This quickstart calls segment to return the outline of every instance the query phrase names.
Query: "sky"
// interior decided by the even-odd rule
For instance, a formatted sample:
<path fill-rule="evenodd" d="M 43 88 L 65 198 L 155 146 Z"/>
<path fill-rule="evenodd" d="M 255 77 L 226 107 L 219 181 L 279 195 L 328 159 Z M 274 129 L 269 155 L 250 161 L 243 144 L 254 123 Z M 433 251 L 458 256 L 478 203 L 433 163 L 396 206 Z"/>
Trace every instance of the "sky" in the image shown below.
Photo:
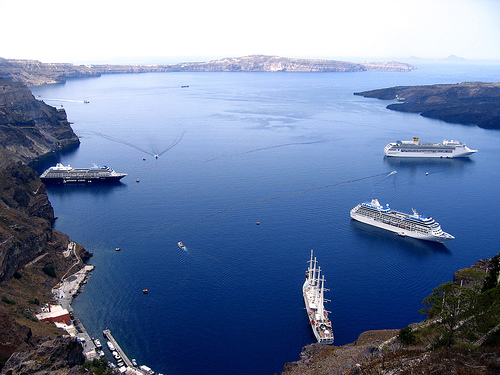
<path fill-rule="evenodd" d="M 302 58 L 321 58 L 348 59 L 352 61 L 406 59 L 413 56 L 421 58 L 440 59 L 453 55 L 472 60 L 500 60 L 500 0 L 310 0 L 304 1 L 280 0 L 119 0 L 0 0 L 1 25 L 0 57 L 12 59 L 32 59 L 45 62 L 94 63 L 144 63 L 155 60 L 170 63 L 189 61 L 202 61 L 208 58 L 234 57 L 257 54 Z"/>

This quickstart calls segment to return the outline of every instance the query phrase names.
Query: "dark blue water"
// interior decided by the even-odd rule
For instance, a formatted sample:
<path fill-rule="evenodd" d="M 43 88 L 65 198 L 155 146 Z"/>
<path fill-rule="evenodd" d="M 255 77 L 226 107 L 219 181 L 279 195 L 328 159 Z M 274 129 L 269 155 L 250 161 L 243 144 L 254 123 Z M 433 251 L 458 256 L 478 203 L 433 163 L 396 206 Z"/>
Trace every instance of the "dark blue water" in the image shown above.
<path fill-rule="evenodd" d="M 102 329 L 109 328 L 129 356 L 163 374 L 270 374 L 281 371 L 285 362 L 297 360 L 302 347 L 314 341 L 303 306 L 301 290 L 310 250 L 314 249 L 327 280 L 327 295 L 337 346 L 354 341 L 364 330 L 399 328 L 424 318 L 417 312 L 434 287 L 451 279 L 453 272 L 497 253 L 500 233 L 497 229 L 500 139 L 500 132 L 447 123 L 385 109 L 387 102 L 354 96 L 353 92 L 392 86 L 470 81 L 500 81 L 499 66 L 428 65 L 410 73 L 365 72 L 355 73 L 183 73 L 108 75 L 93 79 L 72 80 L 64 84 L 32 88 L 35 95 L 56 106 L 64 106 L 75 131 L 81 138 L 81 147 L 58 158 L 63 163 L 81 167 L 104 163 L 129 174 L 117 186 L 60 186 L 47 189 L 57 217 L 56 227 L 95 254 L 90 263 L 97 266 L 85 290 L 74 302 L 74 309 L 91 335 L 101 337 Z M 372 197 L 408 213 L 413 208 L 434 218 L 457 239 L 443 245 L 406 238 L 352 221 L 348 213 L 355 205 Z M 383 148 L 388 142 L 417 136 L 423 141 L 461 140 L 480 151 L 467 160 L 404 161 L 384 159 Z M 178 249 L 177 241 L 183 241 L 188 251 Z M 166 150 L 157 160 L 151 156 Z"/>

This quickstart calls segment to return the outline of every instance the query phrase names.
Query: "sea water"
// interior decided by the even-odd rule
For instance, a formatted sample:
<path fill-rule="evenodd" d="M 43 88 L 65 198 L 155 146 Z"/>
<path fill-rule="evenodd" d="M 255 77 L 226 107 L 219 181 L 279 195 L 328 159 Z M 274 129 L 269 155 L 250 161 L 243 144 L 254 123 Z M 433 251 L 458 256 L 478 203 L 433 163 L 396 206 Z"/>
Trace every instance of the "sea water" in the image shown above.
<path fill-rule="evenodd" d="M 311 248 L 326 278 L 327 298 L 337 346 L 352 342 L 365 330 L 399 328 L 424 319 L 419 313 L 424 298 L 438 285 L 451 280 L 453 272 L 499 253 L 498 211 L 500 131 L 427 119 L 417 114 L 399 113 L 385 108 L 390 102 L 354 96 L 354 92 L 393 86 L 474 81 L 499 82 L 499 66 L 459 65 L 423 65 L 411 72 L 300 73 L 175 73 L 112 75 L 32 88 L 34 95 L 57 107 L 63 106 L 82 145 L 72 152 L 56 155 L 38 166 L 39 172 L 57 161 L 77 167 L 105 164 L 128 175 L 117 185 L 49 186 L 48 195 L 58 218 L 54 226 L 93 253 L 90 263 L 97 266 L 83 292 L 72 305 L 91 336 L 102 338 L 102 330 L 108 328 L 129 356 L 163 374 L 271 374 L 280 372 L 285 362 L 297 360 L 302 347 L 315 341 L 304 308 L 301 292 Z M 443 245 L 404 237 L 350 220 L 349 211 L 357 204 L 374 198 L 404 212 L 416 211 L 436 219 L 445 231 L 457 237 Z M 459 140 L 480 151 L 469 159 L 408 160 L 384 158 L 383 147 L 394 140 L 408 140 L 415 136 L 424 141 Z M 185 251 L 176 246 L 179 240 L 187 246 Z"/>

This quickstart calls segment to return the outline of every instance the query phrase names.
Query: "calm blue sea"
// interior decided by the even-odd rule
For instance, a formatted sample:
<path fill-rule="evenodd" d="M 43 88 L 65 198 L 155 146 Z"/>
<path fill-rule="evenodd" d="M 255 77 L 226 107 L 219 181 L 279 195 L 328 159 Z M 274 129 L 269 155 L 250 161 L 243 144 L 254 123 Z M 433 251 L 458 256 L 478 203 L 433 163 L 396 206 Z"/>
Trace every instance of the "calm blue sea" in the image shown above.
<path fill-rule="evenodd" d="M 411 72 L 307 73 L 176 73 L 112 75 L 32 88 L 34 95 L 57 107 L 63 105 L 82 144 L 76 151 L 57 156 L 38 166 L 40 172 L 56 160 L 79 168 L 101 163 L 128 174 L 118 186 L 60 186 L 47 189 L 58 220 L 54 226 L 95 254 L 89 263 L 97 266 L 83 292 L 74 302 L 74 309 L 91 335 L 101 338 L 102 330 L 108 327 L 129 356 L 163 374 L 279 374 L 285 362 L 297 360 L 302 347 L 314 341 L 300 292 L 312 248 L 326 277 L 328 305 L 338 346 L 354 341 L 364 330 L 400 328 L 425 318 L 417 312 L 434 287 L 452 279 L 453 272 L 499 252 L 500 233 L 498 226 L 500 171 L 500 131 L 448 123 L 385 109 L 388 102 L 354 96 L 353 92 L 392 86 L 477 81 L 500 82 L 500 66 L 417 64 L 419 69 Z M 375 198 L 407 213 L 414 207 L 419 213 L 433 217 L 456 239 L 443 245 L 402 237 L 352 221 L 348 212 L 358 203 Z M 468 160 L 394 160 L 384 158 L 383 149 L 388 142 L 417 136 L 423 141 L 459 140 L 480 151 Z M 187 245 L 187 252 L 177 248 L 178 240 Z"/>

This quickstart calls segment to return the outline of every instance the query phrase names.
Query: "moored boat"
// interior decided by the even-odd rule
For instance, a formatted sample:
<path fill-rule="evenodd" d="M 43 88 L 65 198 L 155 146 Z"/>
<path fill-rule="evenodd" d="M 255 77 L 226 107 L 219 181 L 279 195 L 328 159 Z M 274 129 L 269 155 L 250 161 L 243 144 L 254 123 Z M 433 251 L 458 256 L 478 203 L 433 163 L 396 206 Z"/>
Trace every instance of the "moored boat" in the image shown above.
<path fill-rule="evenodd" d="M 350 214 L 353 219 L 376 227 L 394 232 L 403 237 L 407 236 L 409 237 L 441 243 L 456 238 L 442 230 L 440 224 L 431 217 L 420 215 L 413 209 L 413 214 L 408 214 L 390 209 L 388 205 L 381 205 L 377 198 L 372 200 L 359 204 L 351 210 Z"/>
<path fill-rule="evenodd" d="M 449 141 L 445 140 L 441 143 L 423 143 L 419 141 L 419 138 L 414 137 L 412 141 L 403 141 L 399 140 L 395 142 L 389 143 L 384 149 L 385 156 L 392 157 L 435 158 L 459 158 L 468 157 L 472 154 L 478 151 L 470 149 L 465 143 L 453 140 Z"/>
<path fill-rule="evenodd" d="M 305 306 L 312 330 L 318 342 L 322 344 L 332 344 L 334 341 L 334 337 L 332 329 L 332 324 L 328 316 L 328 311 L 324 309 L 324 302 L 328 300 L 324 299 L 325 286 L 324 288 L 325 280 L 324 275 L 321 275 L 321 268 L 317 266 L 317 259 L 313 255 L 313 250 L 311 250 L 311 255 L 305 281 L 303 285 L 303 295 Z"/>

